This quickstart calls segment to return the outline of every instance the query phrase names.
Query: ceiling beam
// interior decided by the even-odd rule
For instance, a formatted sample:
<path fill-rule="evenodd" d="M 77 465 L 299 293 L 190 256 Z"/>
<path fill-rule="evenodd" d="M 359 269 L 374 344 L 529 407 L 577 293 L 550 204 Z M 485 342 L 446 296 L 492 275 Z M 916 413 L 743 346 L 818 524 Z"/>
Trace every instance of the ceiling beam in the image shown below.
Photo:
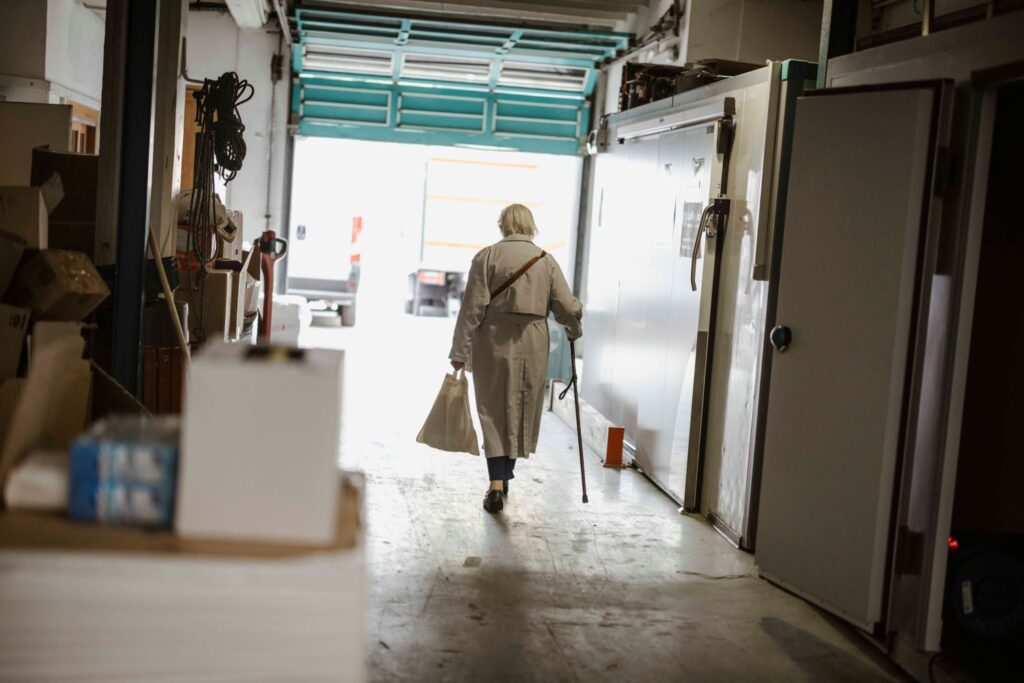
<path fill-rule="evenodd" d="M 316 6 L 367 11 L 382 10 L 414 10 L 445 17 L 471 18 L 475 20 L 484 20 L 490 17 L 508 19 L 563 23 L 581 27 L 586 26 L 609 28 L 628 18 L 630 12 L 624 7 L 620 9 L 592 9 L 579 5 L 567 6 L 554 3 L 546 3 L 541 0 L 515 0 L 498 4 L 492 3 L 487 0 L 377 0 L 363 0 L 359 2 L 344 0 L 320 0 Z M 313 9 L 313 3 L 303 3 L 303 7 Z M 599 3 L 609 0 L 594 0 Z"/>

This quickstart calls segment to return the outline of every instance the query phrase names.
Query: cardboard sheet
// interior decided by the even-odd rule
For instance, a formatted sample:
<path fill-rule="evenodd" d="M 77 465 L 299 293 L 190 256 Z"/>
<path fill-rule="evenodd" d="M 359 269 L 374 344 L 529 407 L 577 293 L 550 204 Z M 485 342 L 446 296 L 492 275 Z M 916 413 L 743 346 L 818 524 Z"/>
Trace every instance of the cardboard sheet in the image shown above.
<path fill-rule="evenodd" d="M 97 192 L 98 157 L 94 155 L 56 152 L 47 148 L 37 148 L 32 151 L 31 185 L 42 187 L 47 198 L 46 186 L 56 181 L 60 184 L 59 200 L 47 202 L 50 210 L 48 236 L 49 248 L 83 251 L 92 260 L 95 250 L 95 231 Z"/>
<path fill-rule="evenodd" d="M 0 483 L 6 480 L 8 472 L 29 453 L 38 450 L 65 450 L 73 438 L 86 427 L 92 375 L 89 361 L 81 359 L 83 344 L 82 338 L 59 337 L 51 346 L 40 349 L 33 367 L 26 380 L 19 400 L 14 410 L 0 456 Z"/>
<path fill-rule="evenodd" d="M 25 241 L 27 246 L 38 249 L 48 248 L 48 215 L 44 197 L 40 188 L 25 186 L 0 186 L 0 229 L 12 234 Z"/>

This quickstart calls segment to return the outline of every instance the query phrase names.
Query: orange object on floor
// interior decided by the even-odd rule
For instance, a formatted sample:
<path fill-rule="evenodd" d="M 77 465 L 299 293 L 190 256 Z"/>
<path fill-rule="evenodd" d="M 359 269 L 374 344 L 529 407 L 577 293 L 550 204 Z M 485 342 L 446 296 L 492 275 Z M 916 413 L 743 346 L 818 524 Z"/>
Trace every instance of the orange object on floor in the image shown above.
<path fill-rule="evenodd" d="M 616 468 L 620 468 L 624 467 L 622 457 L 623 453 L 624 431 L 624 427 L 609 427 L 606 451 L 604 462 L 604 467 Z"/>

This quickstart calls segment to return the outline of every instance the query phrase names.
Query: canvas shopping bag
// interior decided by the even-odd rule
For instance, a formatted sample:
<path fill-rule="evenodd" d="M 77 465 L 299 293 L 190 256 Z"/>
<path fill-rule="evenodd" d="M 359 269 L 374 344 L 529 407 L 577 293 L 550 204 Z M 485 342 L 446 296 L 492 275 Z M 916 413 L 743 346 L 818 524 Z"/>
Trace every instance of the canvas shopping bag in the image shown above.
<path fill-rule="evenodd" d="M 442 387 L 416 440 L 437 449 L 452 452 L 465 452 L 479 456 L 479 447 L 476 433 L 471 420 L 468 393 L 468 382 L 464 372 L 457 371 L 446 375 Z"/>

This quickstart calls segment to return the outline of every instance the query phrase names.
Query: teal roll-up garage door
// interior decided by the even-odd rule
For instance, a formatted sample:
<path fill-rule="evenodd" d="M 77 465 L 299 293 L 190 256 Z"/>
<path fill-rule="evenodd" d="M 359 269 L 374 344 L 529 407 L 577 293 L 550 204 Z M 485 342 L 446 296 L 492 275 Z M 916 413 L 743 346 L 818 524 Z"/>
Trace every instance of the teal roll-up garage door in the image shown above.
<path fill-rule="evenodd" d="M 294 47 L 293 113 L 299 134 L 427 144 L 489 146 L 547 153 L 576 154 L 589 126 L 590 103 L 600 63 L 618 54 L 629 42 L 629 34 L 546 30 L 387 17 L 322 10 L 297 11 L 298 41 Z"/>

